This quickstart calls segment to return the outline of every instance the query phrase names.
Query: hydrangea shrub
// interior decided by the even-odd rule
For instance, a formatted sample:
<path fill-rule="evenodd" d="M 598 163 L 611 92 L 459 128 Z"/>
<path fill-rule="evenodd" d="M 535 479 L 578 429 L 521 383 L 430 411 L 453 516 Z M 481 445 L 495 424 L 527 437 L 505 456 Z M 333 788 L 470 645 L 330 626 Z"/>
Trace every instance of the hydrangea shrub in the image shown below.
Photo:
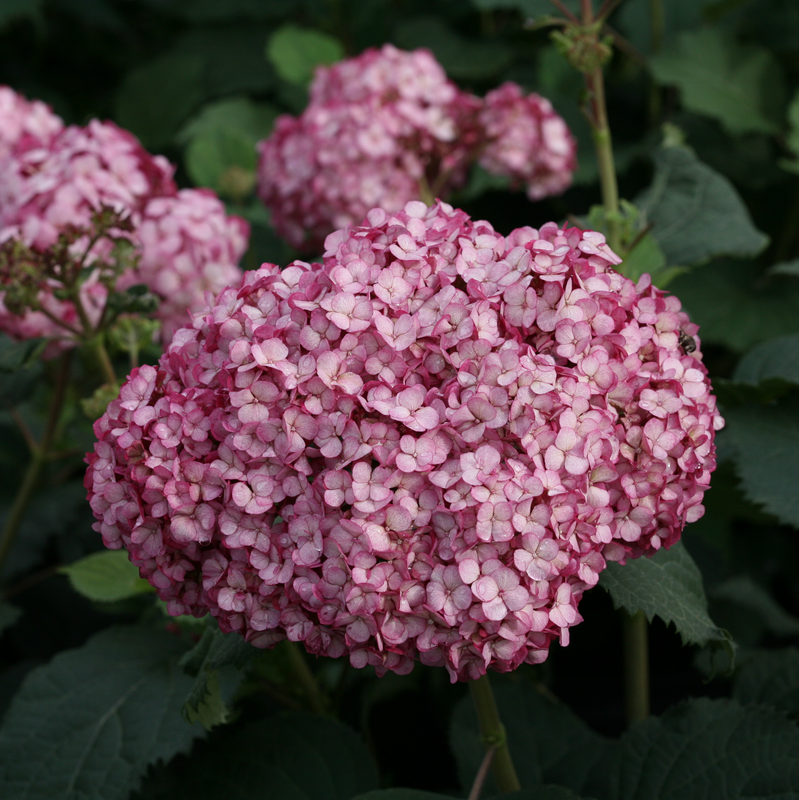
<path fill-rule="evenodd" d="M 144 366 L 134 371 L 94 428 L 98 441 L 88 459 L 86 486 L 106 547 L 124 548 L 174 614 L 215 615 L 223 631 L 236 631 L 259 648 L 290 638 L 318 655 L 348 656 L 353 665 L 406 673 L 416 661 L 445 667 L 454 682 L 545 660 L 553 639 L 567 644 L 582 592 L 594 585 L 607 562 L 646 556 L 677 541 L 685 523 L 697 519 L 715 462 L 714 431 L 722 426 L 695 334 L 677 299 L 652 287 L 646 275 L 636 285 L 612 269 L 620 262 L 599 233 L 548 224 L 514 230 L 507 238 L 445 203 L 410 202 L 396 214 L 374 208 L 360 226 L 342 229 L 327 237 L 323 264 L 264 265 L 227 290 L 175 336 L 157 367 Z"/>
<path fill-rule="evenodd" d="M 361 220 L 372 207 L 378 206 L 393 214 L 409 202 L 429 194 L 444 197 L 464 184 L 470 166 L 477 158 L 486 169 L 525 185 L 532 200 L 563 192 L 570 183 L 576 164 L 576 144 L 565 124 L 545 99 L 534 94 L 525 96 L 516 84 L 506 83 L 483 100 L 457 87 L 427 49 L 405 52 L 389 44 L 328 67 L 319 67 L 311 84 L 309 105 L 299 117 L 283 115 L 277 119 L 273 133 L 259 145 L 258 194 L 270 211 L 274 228 L 298 249 L 318 250 L 330 232 Z"/>
<path fill-rule="evenodd" d="M 168 342 L 174 330 L 190 321 L 191 313 L 204 306 L 206 290 L 215 293 L 241 278 L 237 265 L 247 247 L 250 226 L 241 218 L 227 216 L 223 204 L 209 189 L 178 190 L 173 179 L 174 166 L 163 157 L 150 155 L 133 135 L 112 123 L 93 120 L 86 126 L 64 126 L 41 102 L 30 103 L 6 87 L 0 87 L 0 122 L 8 118 L 0 148 L 7 147 L 6 155 L 0 158 L 0 243 L 17 239 L 40 254 L 55 246 L 61 235 L 76 229 L 91 232 L 94 216 L 105 207 L 126 218 L 128 230 L 116 233 L 133 241 L 138 257 L 137 267 L 122 274 L 112 287 L 120 291 L 142 282 L 162 301 L 155 315 L 161 322 L 161 341 Z M 52 356 L 76 342 L 68 327 L 81 328 L 80 316 L 72 301 L 59 296 L 65 276 L 56 270 L 55 274 L 42 276 L 35 308 L 22 313 L 7 308 L 0 291 L 0 330 L 17 339 L 43 337 L 54 340 L 44 354 Z M 80 298 L 90 324 L 96 325 L 108 298 L 109 281 L 96 269 L 81 281 Z M 87 268 L 107 257 L 113 244 L 109 238 L 91 244 L 90 232 L 75 240 L 73 253 L 87 254 L 84 263 Z"/>

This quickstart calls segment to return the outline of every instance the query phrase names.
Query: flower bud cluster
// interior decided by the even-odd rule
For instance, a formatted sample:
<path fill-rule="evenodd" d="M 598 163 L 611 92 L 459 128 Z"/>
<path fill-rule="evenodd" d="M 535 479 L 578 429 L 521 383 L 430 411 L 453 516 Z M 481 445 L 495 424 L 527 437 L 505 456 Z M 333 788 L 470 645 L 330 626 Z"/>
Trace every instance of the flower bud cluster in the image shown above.
<path fill-rule="evenodd" d="M 329 232 L 360 220 L 376 205 L 394 214 L 409 201 L 430 195 L 444 197 L 464 183 L 471 164 L 485 151 L 481 164 L 497 174 L 508 175 L 524 185 L 533 200 L 564 191 L 576 166 L 574 138 L 546 100 L 535 95 L 524 96 L 516 84 L 506 84 L 484 100 L 458 89 L 427 49 L 404 52 L 387 44 L 317 72 L 310 89 L 310 103 L 300 117 L 279 116 L 272 135 L 259 144 L 258 194 L 271 212 L 273 225 L 294 247 L 309 250 L 320 247 Z"/>
<path fill-rule="evenodd" d="M 362 224 L 329 235 L 323 264 L 265 265 L 219 295 L 215 303 L 175 336 L 157 367 L 139 367 L 94 426 L 98 441 L 88 457 L 87 490 L 106 547 L 124 548 L 174 614 L 215 615 L 223 631 L 236 631 L 259 648 L 287 639 L 303 643 L 310 653 L 348 657 L 353 665 L 405 673 L 418 661 L 447 668 L 454 682 L 545 660 L 552 640 L 568 643 L 570 628 L 581 620 L 577 602 L 610 561 L 648 555 L 677 541 L 685 523 L 697 519 L 715 461 L 714 431 L 722 426 L 698 348 L 687 354 L 679 342 L 697 333 L 676 299 L 652 287 L 646 275 L 637 285 L 611 269 L 620 261 L 599 233 L 555 225 L 517 229 L 506 237 L 443 202 L 429 208 L 416 200 L 394 215 L 374 208 Z"/>
<path fill-rule="evenodd" d="M 167 341 L 175 329 L 189 322 L 192 312 L 203 306 L 205 290 L 218 291 L 241 275 L 236 265 L 247 246 L 248 227 L 242 219 L 227 217 L 222 203 L 208 190 L 178 190 L 172 178 L 174 167 L 163 157 L 149 154 L 132 134 L 109 122 L 91 121 L 86 127 L 65 126 L 42 103 L 30 103 L 6 87 L 0 91 L 0 122 L 9 117 L 8 137 L 0 138 L 0 191 L 0 243 L 15 239 L 42 253 L 55 246 L 61 235 L 75 230 L 90 231 L 96 214 L 104 207 L 127 217 L 133 230 L 127 233 L 140 257 L 139 268 L 122 275 L 116 285 L 96 269 L 81 283 L 81 300 L 89 320 L 95 324 L 105 304 L 109 285 L 121 290 L 136 283 L 144 283 L 163 300 L 157 314 L 163 325 L 163 341 Z M 64 276 L 54 274 L 42 288 L 35 307 L 23 315 L 9 312 L 0 298 L 0 329 L 12 336 L 42 336 L 61 340 L 59 347 L 70 347 L 70 333 L 63 323 L 74 328 L 79 316 L 72 300 L 58 299 Z M 101 262 L 112 250 L 110 239 L 93 244 L 84 262 L 87 267 Z M 74 252 L 82 254 L 90 246 L 90 233 L 75 241 Z"/>

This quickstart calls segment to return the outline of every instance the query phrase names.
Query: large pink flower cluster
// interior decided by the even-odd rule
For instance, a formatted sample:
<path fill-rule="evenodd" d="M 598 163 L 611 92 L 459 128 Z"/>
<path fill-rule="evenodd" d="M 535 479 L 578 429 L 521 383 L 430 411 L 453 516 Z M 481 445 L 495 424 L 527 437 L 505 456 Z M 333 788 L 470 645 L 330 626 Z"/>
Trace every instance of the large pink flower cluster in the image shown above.
<path fill-rule="evenodd" d="M 0 159 L 42 146 L 47 147 L 54 136 L 64 128 L 63 121 L 42 101 L 30 101 L 7 86 L 0 86 Z"/>
<path fill-rule="evenodd" d="M 139 270 L 122 276 L 117 288 L 123 289 L 135 283 L 145 283 L 163 301 L 156 315 L 162 321 L 162 340 L 167 343 L 175 329 L 189 322 L 191 313 L 204 305 L 206 290 L 217 292 L 241 277 L 237 264 L 247 246 L 248 226 L 242 219 L 226 217 L 223 205 L 210 190 L 178 191 L 172 178 L 174 167 L 163 157 L 149 154 L 132 134 L 111 123 L 94 120 L 84 127 L 70 126 L 57 131 L 39 147 L 18 148 L 0 161 L 0 242 L 15 238 L 40 251 L 49 248 L 71 227 L 90 227 L 93 215 L 105 205 L 129 217 L 134 228 L 131 237 L 140 254 Z M 71 345 L 70 332 L 52 319 L 80 328 L 77 311 L 71 302 L 55 298 L 59 280 L 52 278 L 43 287 L 38 300 L 49 315 L 33 310 L 22 316 L 8 312 L 0 297 L 0 330 L 19 338 L 42 336 L 59 341 L 47 351 L 51 354 Z M 98 319 L 107 298 L 107 290 L 94 274 L 82 286 L 83 307 L 93 324 Z M 23 105 L 20 99 L 14 108 L 21 109 L 15 124 L 19 130 L 47 128 L 39 120 L 43 112 L 36 104 Z M 87 263 L 108 253 L 110 242 L 96 244 Z M 86 247 L 86 240 L 76 242 L 76 251 Z M 20 118 L 27 107 L 31 121 Z"/>
<path fill-rule="evenodd" d="M 323 265 L 296 261 L 284 270 L 269 264 L 246 274 L 242 285 L 222 291 L 214 305 L 178 333 L 158 366 L 136 369 L 94 429 L 99 440 L 88 458 L 86 486 L 106 546 L 125 549 L 174 614 L 215 615 L 223 631 L 237 631 L 256 646 L 267 647 L 288 636 L 316 654 L 348 656 L 353 665 L 407 673 L 415 660 L 446 667 L 454 681 L 545 660 L 552 639 L 568 642 L 569 628 L 579 622 L 578 601 L 610 561 L 648 555 L 677 541 L 685 522 L 698 519 L 714 461 L 714 430 L 722 426 L 698 350 L 687 354 L 680 345 L 697 332 L 676 301 L 642 279 L 636 285 L 610 268 L 619 262 L 598 233 L 555 225 L 515 230 L 507 237 L 445 204 L 410 203 L 396 215 L 372 209 L 363 225 L 329 235 Z"/>
<path fill-rule="evenodd" d="M 564 120 L 556 113 L 548 100 L 534 93 L 525 96 L 518 85 L 508 82 L 487 94 L 480 115 L 480 122 L 488 143 L 478 161 L 489 172 L 510 177 L 516 183 L 525 185 L 528 197 L 533 200 L 560 194 L 570 185 L 572 175 L 576 167 L 576 144 Z"/>
<path fill-rule="evenodd" d="M 122 276 L 116 288 L 123 289 L 141 282 L 162 299 L 157 314 L 161 322 L 161 340 L 168 343 L 176 330 L 190 322 L 191 314 L 205 307 L 206 292 L 215 294 L 226 287 L 241 282 L 241 269 L 237 266 L 248 246 L 249 225 L 240 217 L 226 215 L 224 205 L 210 189 L 185 189 L 172 196 L 152 198 L 145 207 L 135 235 L 141 249 L 140 259 L 136 270 Z"/>
<path fill-rule="evenodd" d="M 524 97 L 518 87 L 509 83 L 483 101 L 452 84 L 429 51 L 422 49 L 407 53 L 388 44 L 327 68 L 318 68 L 310 89 L 310 103 L 300 117 L 280 116 L 270 137 L 259 144 L 258 193 L 270 211 L 275 229 L 296 247 L 308 250 L 320 247 L 329 232 L 360 220 L 376 205 L 394 214 L 408 202 L 431 193 L 444 197 L 464 182 L 469 166 L 486 149 L 485 166 L 527 184 L 530 196 L 536 199 L 565 190 L 575 167 L 575 143 L 563 122 L 539 96 Z"/>

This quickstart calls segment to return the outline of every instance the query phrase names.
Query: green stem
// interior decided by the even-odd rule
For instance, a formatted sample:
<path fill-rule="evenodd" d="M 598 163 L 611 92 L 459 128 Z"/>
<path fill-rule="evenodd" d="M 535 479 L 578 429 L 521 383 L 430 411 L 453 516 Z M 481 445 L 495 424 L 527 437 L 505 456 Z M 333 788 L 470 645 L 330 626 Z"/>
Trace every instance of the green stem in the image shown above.
<path fill-rule="evenodd" d="M 619 198 L 610 127 L 608 121 L 603 72 L 601 67 L 585 75 L 591 107 L 589 115 L 597 157 L 601 190 L 607 225 L 607 242 L 613 251 L 619 253 L 621 244 L 619 225 L 620 221 L 619 206 Z M 594 23 L 592 0 L 582 0 L 582 24 L 587 27 Z"/>
<path fill-rule="evenodd" d="M 628 725 L 644 720 L 649 716 L 648 623 L 645 614 L 640 610 L 631 616 L 624 612 L 623 635 L 625 690 L 625 712 Z"/>
<path fill-rule="evenodd" d="M 31 457 L 0 536 L 0 575 L 10 553 L 15 539 L 42 473 L 45 466 L 52 456 L 52 449 L 62 408 L 66 393 L 70 368 L 71 352 L 67 351 L 61 358 L 54 391 L 42 440 L 32 451 Z"/>
<path fill-rule="evenodd" d="M 494 750 L 492 765 L 492 771 L 498 788 L 501 793 L 521 790 L 521 786 L 508 747 L 505 729 L 501 721 L 489 680 L 488 675 L 485 675 L 469 683 L 471 693 L 478 715 L 482 741 L 486 748 Z"/>
<path fill-rule="evenodd" d="M 308 665 L 303 651 L 297 643 L 287 640 L 284 646 L 290 662 L 294 675 L 297 679 L 312 710 L 322 716 L 330 716 L 330 712 L 328 700 Z"/>
<path fill-rule="evenodd" d="M 97 359 L 106 382 L 115 386 L 119 384 L 108 352 L 100 335 L 98 334 L 90 341 L 90 345 L 94 351 L 95 355 Z"/>

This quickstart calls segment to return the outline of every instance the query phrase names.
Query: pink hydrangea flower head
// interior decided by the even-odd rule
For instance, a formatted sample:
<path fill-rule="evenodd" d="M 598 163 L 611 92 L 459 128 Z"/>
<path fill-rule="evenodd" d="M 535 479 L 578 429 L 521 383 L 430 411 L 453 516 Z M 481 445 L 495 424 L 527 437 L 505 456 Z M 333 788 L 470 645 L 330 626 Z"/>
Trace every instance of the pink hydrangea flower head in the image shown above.
<path fill-rule="evenodd" d="M 635 284 L 612 269 L 620 261 L 598 233 L 548 224 L 503 235 L 446 204 L 411 202 L 395 214 L 374 208 L 362 224 L 329 235 L 322 264 L 265 265 L 219 295 L 213 305 L 176 334 L 158 366 L 136 369 L 98 423 L 85 484 L 105 545 L 125 549 L 174 614 L 214 615 L 224 631 L 237 631 L 256 646 L 267 647 L 285 638 L 302 642 L 311 653 L 348 657 L 354 666 L 405 673 L 418 661 L 447 668 L 453 681 L 543 661 L 553 640 L 567 643 L 583 592 L 595 584 L 607 561 L 646 556 L 677 541 L 686 522 L 697 518 L 715 461 L 714 431 L 722 426 L 698 348 L 689 354 L 680 345 L 681 334 L 697 334 L 676 299 L 651 286 L 647 275 Z"/>
<path fill-rule="evenodd" d="M 330 231 L 361 220 L 372 207 L 379 206 L 391 212 L 399 211 L 408 201 L 421 197 L 425 182 L 442 194 L 465 180 L 468 157 L 478 138 L 476 121 L 479 99 L 456 88 L 429 51 L 422 49 L 407 53 L 389 44 L 329 67 L 319 67 L 310 88 L 310 103 L 300 117 L 283 116 L 277 119 L 273 133 L 259 145 L 258 194 L 271 212 L 275 229 L 296 247 L 307 250 L 319 249 Z"/>
<path fill-rule="evenodd" d="M 154 197 L 144 207 L 134 237 L 140 247 L 141 255 L 136 271 L 122 275 L 116 288 L 123 289 L 138 283 L 144 283 L 161 301 L 156 314 L 162 323 L 160 339 L 167 344 L 176 330 L 190 322 L 191 314 L 204 308 L 207 291 L 215 295 L 227 286 L 241 283 L 241 273 L 238 264 L 248 246 L 249 224 L 240 217 L 226 215 L 224 205 L 210 189 L 183 189 L 173 196 Z"/>
<path fill-rule="evenodd" d="M 562 193 L 571 184 L 573 172 L 576 168 L 576 142 L 563 119 L 556 113 L 548 100 L 535 93 L 525 95 L 517 84 L 508 81 L 486 95 L 480 117 L 487 143 L 480 157 L 480 164 L 489 172 L 510 177 L 514 182 L 524 185 L 530 200 L 536 200 Z"/>
<path fill-rule="evenodd" d="M 64 127 L 63 121 L 42 101 L 29 101 L 8 86 L 0 86 L 0 165 L 6 157 L 41 147 L 48 147 L 51 141 Z"/>

